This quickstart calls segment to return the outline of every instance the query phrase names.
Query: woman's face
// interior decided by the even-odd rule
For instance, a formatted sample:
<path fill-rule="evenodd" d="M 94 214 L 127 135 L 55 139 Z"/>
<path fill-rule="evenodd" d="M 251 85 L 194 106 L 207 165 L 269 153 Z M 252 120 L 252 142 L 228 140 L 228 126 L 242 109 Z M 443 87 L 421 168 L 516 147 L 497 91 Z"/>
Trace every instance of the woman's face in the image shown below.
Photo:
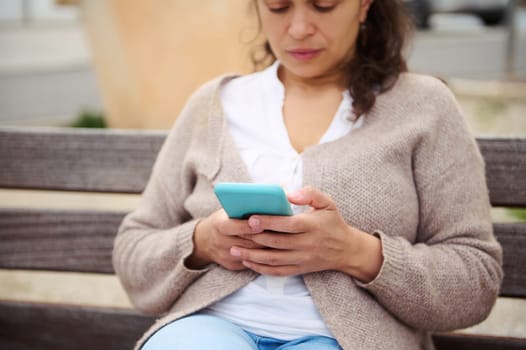
<path fill-rule="evenodd" d="M 290 74 L 301 79 L 339 77 L 342 71 L 340 67 L 351 59 L 354 53 L 360 25 L 365 19 L 372 0 L 257 0 L 258 8 L 263 31 L 275 55 L 285 70 L 285 74 Z"/>

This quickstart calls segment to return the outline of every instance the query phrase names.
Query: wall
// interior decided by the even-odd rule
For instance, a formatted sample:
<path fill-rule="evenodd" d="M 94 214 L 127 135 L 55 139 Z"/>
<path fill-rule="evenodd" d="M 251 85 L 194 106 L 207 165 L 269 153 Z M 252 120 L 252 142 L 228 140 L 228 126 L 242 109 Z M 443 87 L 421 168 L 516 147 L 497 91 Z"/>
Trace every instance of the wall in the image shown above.
<path fill-rule="evenodd" d="M 110 126 L 120 128 L 169 128 L 193 91 L 204 82 L 222 73 L 231 72 L 243 73 L 252 70 L 248 54 L 255 43 L 249 43 L 257 34 L 257 23 L 249 5 L 250 0 L 201 0 L 197 1 L 179 0 L 158 0 L 140 1 L 118 0 L 79 0 L 92 51 L 96 73 Z"/>

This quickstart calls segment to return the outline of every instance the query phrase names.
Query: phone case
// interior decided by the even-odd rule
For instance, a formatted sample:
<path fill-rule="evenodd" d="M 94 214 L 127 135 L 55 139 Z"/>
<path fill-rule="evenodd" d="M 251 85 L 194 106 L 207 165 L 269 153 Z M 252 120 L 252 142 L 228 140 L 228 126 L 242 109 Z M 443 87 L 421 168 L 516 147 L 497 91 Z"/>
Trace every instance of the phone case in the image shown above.
<path fill-rule="evenodd" d="M 282 187 L 278 185 L 274 184 L 242 183 L 219 183 L 214 186 L 214 190 L 217 197 L 230 218 L 246 218 L 254 214 L 288 216 L 293 215 L 291 206 Z"/>

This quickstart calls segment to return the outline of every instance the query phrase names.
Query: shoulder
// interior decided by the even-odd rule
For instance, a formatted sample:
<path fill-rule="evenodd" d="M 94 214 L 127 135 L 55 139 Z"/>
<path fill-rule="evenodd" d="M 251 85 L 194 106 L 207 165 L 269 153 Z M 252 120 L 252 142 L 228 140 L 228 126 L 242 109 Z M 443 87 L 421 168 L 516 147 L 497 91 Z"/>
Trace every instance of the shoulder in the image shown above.
<path fill-rule="evenodd" d="M 406 101 L 412 100 L 417 101 L 426 100 L 432 103 L 436 100 L 441 100 L 445 99 L 454 100 L 454 96 L 452 92 L 444 81 L 435 77 L 427 75 L 412 73 L 402 73 L 391 89 L 386 92 L 386 96 L 393 97 Z"/>
<path fill-rule="evenodd" d="M 403 73 L 399 77 L 395 84 L 388 90 L 379 94 L 374 107 L 375 112 L 382 115 L 382 119 L 389 118 L 394 118 L 395 121 L 429 125 L 437 123 L 462 123 L 463 116 L 455 96 L 451 90 L 444 81 L 434 77 L 426 75 L 410 73 Z"/>
<path fill-rule="evenodd" d="M 448 147 L 469 148 L 473 142 L 473 136 L 471 129 L 453 92 L 444 82 L 437 78 L 425 75 L 409 73 L 403 73 L 392 88 L 378 95 L 374 106 L 370 113 L 370 122 L 376 125 L 382 130 L 394 130 L 403 134 L 405 139 L 410 140 L 414 145 L 435 150 L 442 149 L 437 145 L 449 142 L 449 146 L 443 145 L 444 155 L 452 150 Z"/>
<path fill-rule="evenodd" d="M 471 129 L 453 92 L 443 80 L 430 76 L 411 73 L 403 73 L 392 89 L 385 93 L 385 101 L 381 102 L 384 112 L 382 116 L 389 118 L 389 113 L 385 113 L 386 108 L 390 108 L 395 121 L 399 126 L 407 129 L 414 137 L 417 154 L 427 154 L 430 161 L 429 166 L 438 169 L 446 169 L 460 160 L 466 161 L 470 156 L 474 163 L 483 164 Z"/>
<path fill-rule="evenodd" d="M 188 101 L 187 106 L 192 107 L 208 107 L 210 108 L 219 107 L 221 99 L 230 99 L 235 98 L 243 100 L 248 96 L 250 96 L 249 92 L 259 88 L 262 81 L 262 72 L 257 72 L 243 75 L 237 74 L 225 74 L 214 78 L 201 85 L 191 96 Z"/>
<path fill-rule="evenodd" d="M 269 74 L 264 71 L 257 72 L 248 74 L 230 79 L 222 85 L 221 98 L 224 106 L 241 105 L 245 105 L 248 103 L 255 103 L 259 95 L 258 93 L 262 91 L 262 88 L 268 85 Z"/>
<path fill-rule="evenodd" d="M 200 105 L 210 103 L 214 100 L 219 98 L 222 90 L 228 83 L 238 77 L 238 75 L 232 74 L 226 74 L 214 78 L 206 82 L 196 89 L 194 93 L 190 97 L 188 101 L 188 105 Z"/>
<path fill-rule="evenodd" d="M 206 124 L 209 117 L 214 114 L 221 115 L 220 95 L 223 86 L 236 77 L 234 74 L 226 74 L 214 78 L 206 82 L 200 86 L 191 94 L 175 122 L 175 126 L 179 126 L 183 125 L 188 127 L 192 124 L 199 124 L 199 120 Z"/>

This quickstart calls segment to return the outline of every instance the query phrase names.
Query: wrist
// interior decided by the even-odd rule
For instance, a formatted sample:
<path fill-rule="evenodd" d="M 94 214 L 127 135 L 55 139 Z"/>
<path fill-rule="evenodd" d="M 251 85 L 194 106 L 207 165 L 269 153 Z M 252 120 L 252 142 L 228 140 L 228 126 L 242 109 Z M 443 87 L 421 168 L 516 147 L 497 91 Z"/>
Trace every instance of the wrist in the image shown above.
<path fill-rule="evenodd" d="M 349 245 L 353 251 L 349 254 L 348 253 L 344 271 L 358 280 L 363 283 L 368 283 L 375 279 L 379 272 L 383 262 L 382 247 L 381 240 L 375 236 L 352 227 L 350 227 L 350 243 Z"/>
<path fill-rule="evenodd" d="M 209 256 L 207 247 L 206 232 L 206 219 L 199 222 L 196 226 L 194 230 L 193 239 L 193 250 L 191 254 L 186 258 L 185 262 L 187 266 L 192 269 L 201 269 L 205 267 L 212 262 L 211 258 Z"/>

